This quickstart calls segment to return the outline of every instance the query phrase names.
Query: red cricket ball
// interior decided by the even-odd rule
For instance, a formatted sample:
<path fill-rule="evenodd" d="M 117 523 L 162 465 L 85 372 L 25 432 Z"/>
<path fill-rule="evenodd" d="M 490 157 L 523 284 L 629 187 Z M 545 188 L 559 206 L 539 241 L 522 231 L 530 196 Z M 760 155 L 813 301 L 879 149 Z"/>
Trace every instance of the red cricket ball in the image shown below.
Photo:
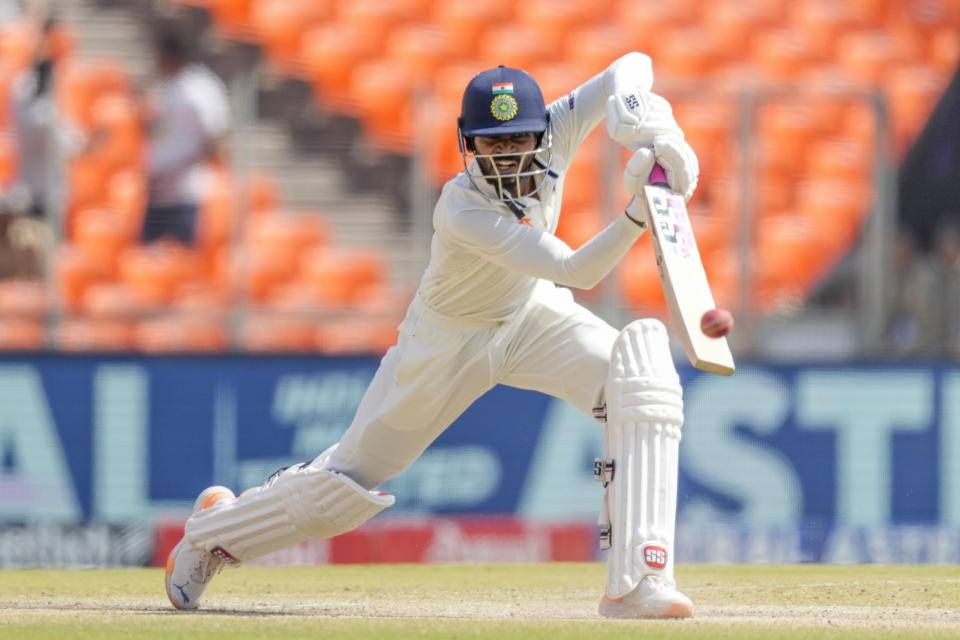
<path fill-rule="evenodd" d="M 701 331 L 709 337 L 716 338 L 722 337 L 728 334 L 732 330 L 734 322 L 733 316 L 728 310 L 721 308 L 715 308 L 704 313 L 701 319 Z"/>

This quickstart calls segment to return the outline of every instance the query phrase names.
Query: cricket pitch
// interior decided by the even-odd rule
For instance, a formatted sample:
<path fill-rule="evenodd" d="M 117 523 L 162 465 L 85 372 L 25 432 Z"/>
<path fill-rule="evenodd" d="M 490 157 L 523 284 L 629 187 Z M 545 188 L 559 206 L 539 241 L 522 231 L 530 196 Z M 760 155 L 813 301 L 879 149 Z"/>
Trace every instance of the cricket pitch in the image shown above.
<path fill-rule="evenodd" d="M 163 591 L 162 569 L 72 570 L 0 570 L 0 638 L 29 640 L 177 638 L 193 640 L 251 638 L 472 638 L 573 640 L 592 637 L 723 638 L 960 638 L 960 566 L 800 565 L 702 565 L 677 567 L 679 586 L 693 600 L 697 612 L 692 620 L 619 621 L 600 618 L 595 611 L 606 575 L 602 564 L 555 563 L 531 565 L 345 565 L 293 568 L 242 567 L 227 569 L 213 581 L 198 612 L 173 611 Z"/>

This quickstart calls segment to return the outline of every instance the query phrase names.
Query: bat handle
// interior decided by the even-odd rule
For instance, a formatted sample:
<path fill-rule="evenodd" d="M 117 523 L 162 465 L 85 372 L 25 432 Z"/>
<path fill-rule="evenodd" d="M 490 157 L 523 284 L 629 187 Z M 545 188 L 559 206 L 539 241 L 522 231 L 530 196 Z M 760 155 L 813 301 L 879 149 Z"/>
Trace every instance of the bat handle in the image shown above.
<path fill-rule="evenodd" d="M 665 173 L 663 169 L 660 165 L 655 163 L 652 170 L 650 177 L 650 183 L 656 185 L 668 185 L 668 181 Z"/>

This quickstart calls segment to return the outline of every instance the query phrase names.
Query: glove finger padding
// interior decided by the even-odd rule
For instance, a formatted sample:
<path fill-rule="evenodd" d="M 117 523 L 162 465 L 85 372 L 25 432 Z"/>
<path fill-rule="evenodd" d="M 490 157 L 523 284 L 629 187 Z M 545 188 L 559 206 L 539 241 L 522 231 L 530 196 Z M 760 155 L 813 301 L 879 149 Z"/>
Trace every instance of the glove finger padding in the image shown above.
<path fill-rule="evenodd" d="M 622 145 L 632 150 L 651 145 L 656 136 L 667 135 L 683 138 L 683 133 L 673 116 L 672 109 L 668 101 L 663 97 L 653 93 L 639 90 L 610 96 L 607 103 L 606 127 L 609 136 Z"/>
<path fill-rule="evenodd" d="M 623 174 L 624 189 L 628 195 L 641 195 L 643 186 L 649 184 L 650 176 L 656 160 L 654 149 L 649 147 L 643 147 L 636 150 L 628 162 Z"/>
<path fill-rule="evenodd" d="M 657 163 L 663 168 L 671 189 L 682 195 L 686 202 L 691 198 L 697 186 L 699 173 L 699 164 L 695 153 L 688 143 L 681 138 L 673 136 L 658 136 L 653 141 L 654 151 Z"/>

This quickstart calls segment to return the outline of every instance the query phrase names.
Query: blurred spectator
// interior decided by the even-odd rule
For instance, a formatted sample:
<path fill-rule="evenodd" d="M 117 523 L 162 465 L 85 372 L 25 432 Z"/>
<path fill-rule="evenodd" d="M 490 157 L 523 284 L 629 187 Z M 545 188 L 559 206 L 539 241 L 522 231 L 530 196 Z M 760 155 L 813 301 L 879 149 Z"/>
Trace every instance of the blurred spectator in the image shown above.
<path fill-rule="evenodd" d="M 23 9 L 20 2 L 17 0 L 0 0 L 0 24 L 3 24 L 4 22 L 14 20 L 20 17 L 23 13 Z"/>
<path fill-rule="evenodd" d="M 155 34 L 155 43 L 158 79 L 147 108 L 150 139 L 148 146 L 146 161 L 149 185 L 149 200 L 142 230 L 142 240 L 148 243 L 167 236 L 189 245 L 194 244 L 198 209 L 210 163 L 218 157 L 220 146 L 228 131 L 230 118 L 228 101 L 224 84 L 215 74 L 203 65 L 193 62 L 186 35 L 172 26 L 161 26 Z"/>
<path fill-rule="evenodd" d="M 0 195 L 0 215 L 3 219 L 1 243 L 5 254 L 0 267 L 0 276 L 14 275 L 25 277 L 40 275 L 43 255 L 51 241 L 50 225 L 56 222 L 55 208 L 62 205 L 65 197 L 65 159 L 91 145 L 93 140 L 87 140 L 80 131 L 61 118 L 58 112 L 53 88 L 54 68 L 61 52 L 57 23 L 53 17 L 44 18 L 39 31 L 33 65 L 14 79 L 10 93 L 10 110 L 17 150 L 17 163 L 14 178 Z"/>
<path fill-rule="evenodd" d="M 892 355 L 904 356 L 915 355 L 930 355 L 936 351 L 935 327 L 939 313 L 937 309 L 940 301 L 934 288 L 935 278 L 932 265 L 918 249 L 917 239 L 910 231 L 900 228 L 894 238 L 891 263 L 892 275 L 886 315 L 885 340 L 886 350 Z"/>
<path fill-rule="evenodd" d="M 934 230 L 933 246 L 934 290 L 939 299 L 939 311 L 934 328 L 934 334 L 938 350 L 944 355 L 955 358 L 960 358 L 960 213 L 941 219 Z"/>

